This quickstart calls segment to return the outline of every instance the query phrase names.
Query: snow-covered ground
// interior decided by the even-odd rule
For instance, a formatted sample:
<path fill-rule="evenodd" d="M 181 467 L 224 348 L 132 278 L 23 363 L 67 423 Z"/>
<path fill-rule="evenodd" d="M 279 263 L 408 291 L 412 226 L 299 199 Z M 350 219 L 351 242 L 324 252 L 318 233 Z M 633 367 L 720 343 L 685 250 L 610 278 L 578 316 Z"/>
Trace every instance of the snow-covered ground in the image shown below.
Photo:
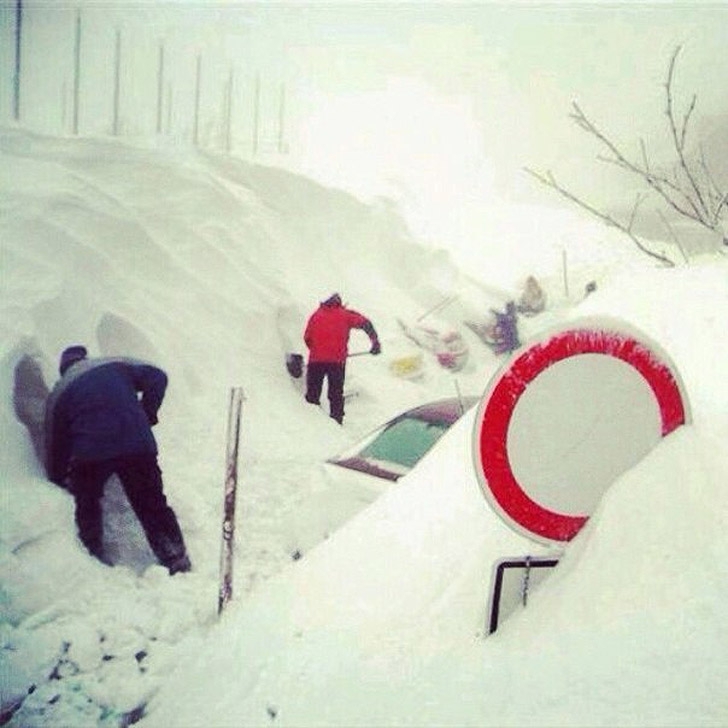
<path fill-rule="evenodd" d="M 446 252 L 417 244 L 391 204 L 369 204 L 284 171 L 193 151 L 99 139 L 57 139 L 8 128 L 0 132 L 1 386 L 0 636 L 3 721 L 13 726 L 226 725 L 564 725 L 715 726 L 727 724 L 728 573 L 723 556 L 727 543 L 728 394 L 723 367 L 727 360 L 728 262 L 719 254 L 660 271 L 613 232 L 550 210 L 498 207 L 498 239 L 476 242 L 465 274 Z M 603 315 L 623 320 L 657 342 L 677 366 L 690 401 L 692 419 L 613 485 L 585 529 L 568 545 L 557 569 L 530 597 L 529 606 L 485 639 L 484 626 L 491 568 L 499 557 L 544 552 L 507 528 L 486 504 L 473 474 L 470 446 L 474 412 L 467 413 L 413 473 L 387 489 L 347 486 L 322 462 L 404 408 L 442 396 L 481 393 L 502 363 L 461 324 L 514 296 L 528 273 L 537 274 L 550 300 L 546 313 L 521 321 L 524 341 L 563 321 Z M 70 495 L 47 482 L 12 405 L 13 367 L 24 353 L 40 357 L 49 384 L 55 380 L 58 353 L 70 343 L 85 343 L 93 354 L 128 354 L 150 359 L 167 370 L 171 382 L 156 431 L 168 498 L 178 514 L 195 568 L 171 578 L 157 565 L 104 566 L 87 555 L 75 536 Z M 383 339 L 383 355 L 351 359 L 347 381 L 353 391 L 343 429 L 305 401 L 284 368 L 284 353 L 302 349 L 301 326 L 320 300 L 334 291 L 373 320 Z M 234 600 L 218 620 L 217 599 L 228 395 L 232 385 L 244 387 Z M 472 353 L 465 369 L 452 374 L 427 356 L 423 378 L 411 382 L 391 375 L 389 363 L 413 349 L 396 320 L 414 321 L 451 295 L 458 298 L 423 321 L 460 327 Z M 599 290 L 583 300 L 584 285 L 594 279 Z M 351 350 L 368 343 L 354 334 Z"/>

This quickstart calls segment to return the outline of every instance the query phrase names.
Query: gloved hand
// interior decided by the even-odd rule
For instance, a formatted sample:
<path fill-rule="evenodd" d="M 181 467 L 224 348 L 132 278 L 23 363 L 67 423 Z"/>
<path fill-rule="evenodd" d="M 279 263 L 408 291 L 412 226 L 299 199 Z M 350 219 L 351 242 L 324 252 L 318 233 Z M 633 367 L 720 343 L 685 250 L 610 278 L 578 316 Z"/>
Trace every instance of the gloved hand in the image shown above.
<path fill-rule="evenodd" d="M 379 341 L 375 340 L 372 344 L 370 351 L 371 355 L 377 355 L 381 353 L 381 346 Z"/>

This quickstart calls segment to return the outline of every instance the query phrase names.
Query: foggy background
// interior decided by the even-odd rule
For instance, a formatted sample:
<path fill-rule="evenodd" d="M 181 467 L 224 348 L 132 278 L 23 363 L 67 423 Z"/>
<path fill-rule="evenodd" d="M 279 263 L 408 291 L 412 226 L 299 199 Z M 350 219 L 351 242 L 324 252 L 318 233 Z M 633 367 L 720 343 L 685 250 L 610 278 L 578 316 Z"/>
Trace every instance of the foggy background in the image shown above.
<path fill-rule="evenodd" d="M 698 94 L 690 131 L 705 142 L 719 174 L 728 176 L 726 153 L 728 4 L 696 2 L 609 3 L 517 2 L 502 3 L 240 2 L 23 1 L 22 40 L 18 112 L 21 126 L 52 135 L 143 137 L 174 145 L 192 145 L 284 167 L 369 199 L 383 195 L 399 205 L 416 235 L 451 249 L 467 248 L 502 226 L 499 211 L 507 201 L 510 215 L 529 215 L 512 205 L 536 203 L 571 212 L 568 203 L 524 173 L 523 167 L 553 171 L 560 181 L 592 200 L 625 207 L 632 203 L 634 179 L 595 160 L 601 148 L 567 118 L 573 101 L 612 139 L 637 156 L 642 137 L 654 162 L 664 161 L 668 140 L 664 93 L 669 58 L 677 45 L 682 46 L 674 82 L 679 119 Z M 14 122 L 16 0 L 2 0 L 0 123 Z"/>

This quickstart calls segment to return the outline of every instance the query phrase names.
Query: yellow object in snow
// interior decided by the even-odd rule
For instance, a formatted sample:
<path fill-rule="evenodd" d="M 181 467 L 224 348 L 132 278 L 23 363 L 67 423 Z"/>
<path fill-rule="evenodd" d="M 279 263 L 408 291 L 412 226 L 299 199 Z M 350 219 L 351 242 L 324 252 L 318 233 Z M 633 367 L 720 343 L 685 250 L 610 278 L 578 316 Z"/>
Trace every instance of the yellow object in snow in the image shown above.
<path fill-rule="evenodd" d="M 404 378 L 411 378 L 422 374 L 423 358 L 421 353 L 414 354 L 397 358 L 390 361 L 389 366 L 390 372 L 396 376 Z"/>

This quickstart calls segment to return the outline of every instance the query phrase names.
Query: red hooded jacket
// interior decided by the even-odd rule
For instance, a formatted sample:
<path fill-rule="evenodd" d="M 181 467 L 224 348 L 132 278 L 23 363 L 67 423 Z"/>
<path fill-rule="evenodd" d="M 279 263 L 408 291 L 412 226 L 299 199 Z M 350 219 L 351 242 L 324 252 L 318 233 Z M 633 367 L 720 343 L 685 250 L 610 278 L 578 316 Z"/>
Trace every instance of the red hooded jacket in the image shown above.
<path fill-rule="evenodd" d="M 309 350 L 309 362 L 344 363 L 347 357 L 347 350 L 348 340 L 351 329 L 358 328 L 366 331 L 373 343 L 378 340 L 370 321 L 363 315 L 342 305 L 337 295 L 323 302 L 318 309 L 312 314 L 307 323 L 304 334 L 304 340 Z"/>

